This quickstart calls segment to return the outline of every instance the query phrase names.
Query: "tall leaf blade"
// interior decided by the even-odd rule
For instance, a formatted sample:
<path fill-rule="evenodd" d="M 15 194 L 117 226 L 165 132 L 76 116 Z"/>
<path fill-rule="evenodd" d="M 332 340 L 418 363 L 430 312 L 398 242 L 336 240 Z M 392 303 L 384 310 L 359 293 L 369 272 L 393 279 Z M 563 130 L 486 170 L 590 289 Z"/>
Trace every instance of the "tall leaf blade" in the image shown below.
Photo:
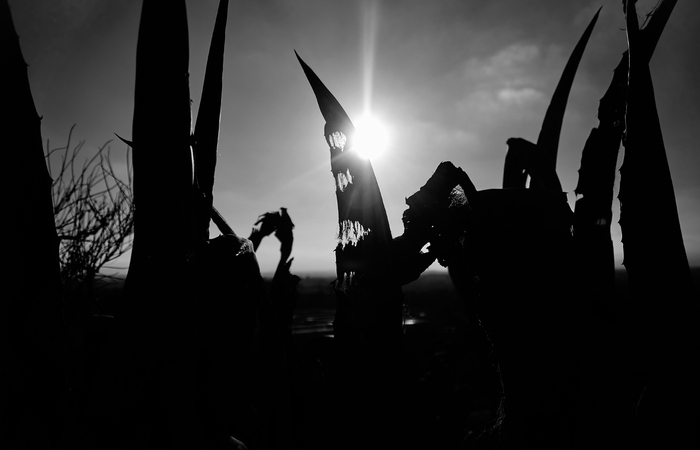
<path fill-rule="evenodd" d="M 325 119 L 324 134 L 331 152 L 331 169 L 336 185 L 340 241 L 336 249 L 337 279 L 335 283 L 337 306 L 334 324 L 336 346 L 338 350 L 340 419 L 335 422 L 339 428 L 333 432 L 337 436 L 351 436 L 346 442 L 350 448 L 359 447 L 370 440 L 378 444 L 378 448 L 389 447 L 396 439 L 397 431 L 385 425 L 384 417 L 396 415 L 400 397 L 397 380 L 402 344 L 403 299 L 401 287 L 392 270 L 392 238 L 380 190 L 370 162 L 362 159 L 353 150 L 354 126 L 340 104 L 311 69 L 297 54 L 299 61 L 316 96 L 322 114 Z M 373 408 L 365 408 L 371 402 Z"/>
<path fill-rule="evenodd" d="M 0 222 L 0 233 L 5 239 L 0 274 L 3 290 L 0 306 L 0 353 L 3 359 L 0 372 L 0 448 L 52 448 L 61 446 L 62 423 L 64 400 L 64 327 L 58 252 L 58 240 L 55 227 L 51 191 L 51 178 L 47 170 L 41 134 L 41 120 L 35 108 L 27 71 L 8 2 L 3 1 L 0 7 L 0 55 L 3 59 L 3 76 L 7 90 L 0 125 L 3 137 L 3 175 L 0 179 L 0 206 L 3 216 Z"/>
<path fill-rule="evenodd" d="M 610 314 L 600 314 L 611 311 L 618 317 L 626 311 L 621 307 L 623 299 L 616 295 L 616 281 L 615 262 L 611 228 L 615 178 L 619 149 L 625 127 L 625 118 L 628 87 L 628 54 L 626 50 L 613 74 L 609 88 L 601 99 L 598 112 L 599 126 L 592 130 L 583 150 L 578 183 L 575 190 L 577 196 L 574 218 L 574 236 L 576 245 L 577 269 L 582 276 L 586 302 L 603 326 L 598 327 L 585 338 L 588 360 L 580 366 L 590 368 L 582 398 L 604 399 L 607 408 L 597 408 L 601 412 L 595 418 L 589 415 L 581 416 L 581 430 L 616 430 L 603 436 L 595 432 L 579 433 L 579 439 L 584 446 L 593 446 L 604 437 L 614 447 L 629 445 L 629 436 L 634 424 L 634 417 L 630 414 L 621 414 L 638 393 L 630 382 L 624 354 L 610 345 L 611 340 L 619 340 L 621 320 L 610 321 Z M 636 51 L 648 63 L 675 1 L 660 4 L 644 29 L 640 31 Z M 625 327 L 624 335 L 630 335 L 629 329 Z M 637 216 L 640 221 L 647 220 Z"/>
<path fill-rule="evenodd" d="M 190 199 L 193 180 L 193 164 L 190 146 L 191 119 L 188 64 L 190 59 L 185 1 L 165 2 L 144 0 L 138 37 L 133 125 L 133 146 L 135 225 L 134 245 L 130 269 L 136 269 L 145 261 L 183 261 L 191 242 Z"/>
<path fill-rule="evenodd" d="M 229 0 L 220 0 L 207 62 L 201 100 L 194 132 L 194 146 L 195 166 L 198 189 L 195 223 L 197 235 L 207 240 L 213 200 L 213 189 L 216 163 L 221 111 L 226 29 Z"/>
<path fill-rule="evenodd" d="M 640 347 L 646 356 L 643 364 L 646 387 L 638 402 L 636 417 L 640 442 L 650 447 L 692 448 L 698 445 L 697 433 L 692 433 L 699 418 L 695 406 L 700 398 L 700 392 L 692 387 L 700 374 L 691 356 L 697 352 L 698 341 L 697 324 L 698 304 L 683 240 L 673 184 L 665 149 L 648 61 L 648 52 L 644 48 L 633 2 L 627 1 L 627 31 L 629 50 L 629 86 L 627 102 L 625 156 L 620 172 L 620 216 L 624 253 L 624 264 L 628 275 L 629 289 L 633 302 Z M 680 431 L 671 435 L 665 431 L 672 427 Z"/>
<path fill-rule="evenodd" d="M 324 126 L 324 135 L 326 139 L 336 131 L 343 133 L 346 137 L 354 135 L 355 129 L 347 114 L 338 101 L 322 82 L 315 73 L 300 57 L 295 50 L 295 54 L 309 82 L 316 97 L 322 115 L 326 122 Z"/>
<path fill-rule="evenodd" d="M 359 270 L 363 272 L 372 273 L 378 277 L 388 276 L 390 272 L 390 259 L 391 233 L 380 190 L 370 161 L 362 158 L 352 148 L 355 128 L 342 106 L 306 63 L 297 55 L 299 61 L 316 96 L 322 114 L 325 119 L 324 134 L 329 145 L 331 154 L 331 167 L 336 183 L 336 193 L 341 243 L 336 251 L 339 277 Z"/>
<path fill-rule="evenodd" d="M 656 48 L 657 43 L 678 0 L 661 0 L 652 13 L 651 17 L 641 30 L 639 35 L 641 56 L 646 63 L 648 64 Z"/>
<path fill-rule="evenodd" d="M 563 120 L 569 95 L 579 64 L 599 15 L 602 6 L 596 13 L 585 30 L 574 49 L 565 67 L 559 82 L 556 88 L 545 116 L 541 130 L 537 141 L 537 145 L 544 154 L 544 161 L 551 169 L 555 169 L 559 142 Z"/>
<path fill-rule="evenodd" d="M 144 426 L 144 415 L 148 417 L 148 428 L 167 436 L 167 446 L 181 445 L 191 449 L 194 445 L 194 381 L 193 316 L 190 296 L 182 294 L 192 289 L 192 280 L 188 272 L 188 256 L 195 243 L 192 224 L 193 158 L 190 145 L 191 123 L 189 80 L 189 49 L 186 1 L 143 0 L 137 43 L 133 126 L 134 242 L 130 264 L 120 308 L 121 329 L 125 359 L 118 369 L 125 371 L 119 382 L 126 382 L 128 395 L 110 398 L 126 429 L 134 430 Z M 110 423 L 94 414 L 93 428 L 96 437 L 114 430 L 100 430 Z M 129 433 L 119 433 L 128 439 Z"/>
<path fill-rule="evenodd" d="M 627 99 L 625 155 L 621 170 L 620 190 L 621 214 L 620 224 L 622 229 L 625 256 L 624 263 L 630 278 L 630 288 L 634 296 L 652 301 L 654 292 L 665 297 L 669 289 L 687 290 L 692 284 L 687 257 L 683 241 L 673 184 L 664 144 L 647 56 L 638 26 L 635 9 L 632 4 L 627 11 L 627 28 L 629 47 L 629 87 Z M 661 260 L 665 262 L 660 268 L 657 262 Z M 653 206 L 653 214 L 649 213 Z"/>
<path fill-rule="evenodd" d="M 579 197 L 576 203 L 574 231 L 581 259 L 582 270 L 587 273 L 586 278 L 598 293 L 604 296 L 612 294 L 614 290 L 615 274 L 613 246 L 610 231 L 616 167 L 619 149 L 625 127 L 625 116 L 628 81 L 628 53 L 626 50 L 615 70 L 609 88 L 601 99 L 598 114 L 599 126 L 592 130 L 583 150 L 578 182 L 575 192 Z M 644 28 L 639 33 L 639 50 L 642 54 L 644 61 L 649 62 L 666 23 L 677 0 L 666 0 L 660 3 Z"/>

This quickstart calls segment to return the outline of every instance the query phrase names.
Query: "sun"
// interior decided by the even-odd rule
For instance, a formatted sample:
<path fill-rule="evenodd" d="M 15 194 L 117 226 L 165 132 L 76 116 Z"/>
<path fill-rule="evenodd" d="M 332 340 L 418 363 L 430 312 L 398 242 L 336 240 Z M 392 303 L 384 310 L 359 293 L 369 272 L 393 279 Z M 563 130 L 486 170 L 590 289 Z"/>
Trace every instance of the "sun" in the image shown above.
<path fill-rule="evenodd" d="M 389 141 L 389 135 L 385 126 L 376 118 L 370 115 L 366 114 L 359 119 L 355 124 L 356 130 L 353 143 L 353 149 L 361 157 L 365 159 L 376 159 L 382 155 L 385 151 Z"/>

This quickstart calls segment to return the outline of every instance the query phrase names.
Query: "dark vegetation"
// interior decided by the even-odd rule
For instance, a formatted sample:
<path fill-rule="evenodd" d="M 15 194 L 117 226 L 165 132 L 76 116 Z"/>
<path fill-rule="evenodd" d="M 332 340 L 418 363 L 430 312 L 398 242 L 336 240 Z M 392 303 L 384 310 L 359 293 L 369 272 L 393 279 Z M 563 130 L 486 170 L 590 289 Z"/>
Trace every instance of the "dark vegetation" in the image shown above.
<path fill-rule="evenodd" d="M 81 141 L 73 146 L 71 140 L 75 126 L 69 130 L 66 147 L 47 148 L 46 157 L 49 174 L 52 178 L 52 202 L 54 206 L 54 219 L 59 241 L 59 252 L 62 285 L 69 291 L 85 291 L 85 296 L 90 297 L 90 292 L 96 279 L 105 276 L 101 272 L 111 262 L 131 249 L 133 233 L 133 200 L 130 152 L 127 152 L 127 172 L 124 180 L 116 173 L 112 163 L 109 142 L 98 148 L 96 152 L 88 157 L 83 150 L 85 141 Z"/>
<path fill-rule="evenodd" d="M 402 394 L 402 414 L 395 418 L 404 424 L 406 436 L 416 448 L 464 449 L 473 448 L 496 448 L 500 437 L 498 433 L 484 432 L 494 426 L 499 417 L 498 410 L 503 389 L 496 373 L 492 356 L 493 348 L 481 326 L 468 316 L 449 276 L 445 273 L 428 272 L 403 288 L 407 310 L 401 380 Z M 295 434 L 305 449 L 324 449 L 333 437 L 329 433 L 330 425 L 324 422 L 333 419 L 337 405 L 332 396 L 329 385 L 333 379 L 333 321 L 337 302 L 332 286 L 334 276 L 303 276 L 298 286 L 298 300 L 292 324 L 295 346 L 293 388 L 296 394 L 293 407 L 296 412 Z M 618 321 L 632 305 L 628 292 L 626 271 L 620 269 L 615 272 L 616 294 L 614 300 L 604 311 L 612 311 Z M 109 315 L 118 303 L 124 282 L 123 278 L 116 278 L 97 286 L 97 301 Z M 94 316 L 91 329 L 97 337 L 92 351 L 98 351 L 110 332 L 113 320 Z M 692 270 L 695 283 L 700 283 L 700 267 Z"/>
<path fill-rule="evenodd" d="M 341 105 L 306 63 L 299 59 L 326 122 L 324 129 L 334 175 L 342 240 L 337 249 L 337 322 L 354 323 L 359 334 L 350 346 L 362 356 L 353 366 L 374 363 L 367 345 L 379 346 L 390 355 L 396 326 L 395 297 L 388 285 L 398 288 L 418 276 L 433 259 L 446 266 L 469 316 L 482 322 L 490 340 L 504 393 L 494 434 L 504 448 L 592 448 L 603 442 L 614 447 L 691 447 L 698 444 L 698 435 L 691 430 L 698 416 L 683 398 L 674 377 L 682 376 L 684 386 L 693 386 L 690 366 L 698 349 L 689 331 L 698 306 L 682 239 L 648 65 L 665 24 L 676 2 L 660 2 L 640 28 L 633 0 L 623 2 L 629 46 L 597 111 L 600 125 L 592 131 L 582 157 L 575 213 L 570 210 L 555 168 L 562 119 L 576 68 L 597 18 L 596 14 L 570 57 L 545 116 L 537 143 L 510 138 L 502 189 L 478 190 L 465 171 L 450 162 L 442 162 L 424 186 L 406 200 L 408 207 L 403 216 L 405 232 L 387 245 L 385 212 L 371 165 L 352 155 L 354 127 Z M 610 224 L 617 155 L 621 142 L 627 148 L 620 174 L 621 221 L 631 304 L 621 307 L 617 304 Z M 371 429 L 381 418 L 370 414 L 361 418 L 351 414 L 340 420 L 362 431 L 347 447 L 361 446 L 374 433 L 380 448 L 396 436 L 396 428 Z M 354 377 L 361 390 L 372 391 L 382 415 L 399 410 L 394 383 L 386 379 L 366 380 Z M 362 398 L 354 395 L 342 400 L 354 411 L 361 410 Z M 654 218 L 650 221 L 647 189 L 654 191 Z M 674 434 L 663 432 L 681 423 L 684 430 Z M 682 362 L 683 371 L 672 370 L 673 361 Z M 382 263 L 391 254 L 389 270 Z M 427 253 L 418 252 L 429 243 Z M 661 411 L 675 411 L 671 417 Z"/>
<path fill-rule="evenodd" d="M 84 140 L 75 144 L 71 142 L 74 126 L 69 132 L 65 147 L 51 147 L 47 141 L 46 164 L 52 179 L 51 190 L 55 226 L 57 232 L 61 282 L 63 289 L 63 316 L 66 329 L 66 387 L 70 393 L 69 404 L 84 402 L 86 379 L 91 373 L 88 356 L 95 344 L 91 341 L 90 319 L 92 315 L 108 315 L 107 307 L 98 300 L 98 294 L 109 286 L 109 278 L 116 272 L 110 263 L 131 249 L 133 241 L 134 211 L 132 177 L 129 151 L 127 151 L 127 170 L 123 180 L 116 172 L 112 163 L 109 141 L 88 157 L 84 149 Z"/>
<path fill-rule="evenodd" d="M 645 26 L 638 25 L 633 1 L 624 2 L 630 45 L 597 112 L 600 123 L 584 147 L 576 211 L 569 210 L 555 170 L 561 121 L 575 71 L 596 21 L 597 13 L 572 54 L 545 117 L 537 144 L 510 138 L 502 189 L 478 190 L 464 170 L 444 161 L 420 190 L 407 198 L 403 234 L 393 238 L 372 166 L 352 152 L 354 126 L 340 104 L 307 64 L 299 58 L 326 121 L 324 132 L 335 182 L 340 234 L 335 275 L 322 279 L 292 275 L 293 223 L 286 209 L 262 215 L 248 239 L 239 237 L 214 207 L 213 188 L 218 141 L 227 1 L 220 2 L 209 55 L 200 108 L 192 134 L 188 78 L 188 40 L 185 2 L 144 1 L 138 38 L 133 141 L 124 140 L 134 151 L 134 246 L 127 279 L 94 279 L 97 263 L 86 261 L 93 301 L 81 304 L 84 321 L 65 320 L 67 272 L 74 269 L 70 258 L 61 258 L 60 239 L 108 235 L 112 224 L 123 238 L 131 233 L 119 220 L 121 211 L 85 221 L 87 232 L 70 228 L 87 214 L 102 211 L 90 191 L 95 176 L 127 199 L 132 192 L 107 169 L 78 171 L 78 186 L 87 186 L 85 209 L 57 222 L 50 178 L 46 170 L 37 116 L 7 6 L 2 9 L 2 54 L 10 57 L 11 74 L 20 94 L 4 123 L 24 132 L 10 162 L 19 169 L 3 182 L 2 207 L 18 219 L 1 223 L 6 237 L 29 232 L 37 237 L 28 250 L 11 240 L 7 267 L 2 270 L 9 296 L 2 304 L 2 445 L 11 448 L 249 448 L 253 449 L 398 448 L 693 448 L 697 443 L 697 349 L 687 337 L 697 313 L 697 295 L 683 245 L 647 64 L 676 1 L 664 0 Z M 616 272 L 609 241 L 614 163 L 621 142 L 627 147 L 620 178 L 625 272 Z M 262 278 L 255 253 L 262 239 L 273 234 L 281 243 L 278 268 L 270 281 Z M 155 171 L 168 172 L 172 195 L 163 198 Z M 447 268 L 449 276 L 422 273 L 435 260 Z M 646 203 L 651 197 L 656 208 L 650 219 Z M 647 189 L 648 173 L 654 173 L 654 189 Z M 222 234 L 210 238 L 211 221 Z M 122 251 L 122 241 L 107 255 Z"/>

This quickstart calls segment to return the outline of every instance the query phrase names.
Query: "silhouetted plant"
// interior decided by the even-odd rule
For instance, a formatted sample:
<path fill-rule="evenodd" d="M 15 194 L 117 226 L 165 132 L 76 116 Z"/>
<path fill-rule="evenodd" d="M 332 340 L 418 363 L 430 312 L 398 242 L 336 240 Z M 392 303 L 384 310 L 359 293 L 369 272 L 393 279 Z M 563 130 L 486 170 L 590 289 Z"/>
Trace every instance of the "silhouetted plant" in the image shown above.
<path fill-rule="evenodd" d="M 399 370 L 403 339 L 404 308 L 402 286 L 415 280 L 434 260 L 433 254 L 420 252 L 428 238 L 408 233 L 393 239 L 379 186 L 371 162 L 354 151 L 355 127 L 339 102 L 314 72 L 297 54 L 298 60 L 316 97 L 322 115 L 325 120 L 324 135 L 330 151 L 330 165 L 335 183 L 338 212 L 338 243 L 335 250 L 337 278 L 334 283 L 337 305 L 334 326 L 334 341 L 336 345 L 338 404 L 342 404 L 336 425 L 362 431 L 356 432 L 339 446 L 350 448 L 367 445 L 369 439 L 377 449 L 396 444 L 397 423 L 387 427 L 383 418 L 396 415 L 401 409 L 401 392 L 396 381 L 400 376 Z M 334 430 L 336 437 L 344 432 L 339 428 Z"/>
<path fill-rule="evenodd" d="M 582 35 L 569 58 L 554 92 L 543 121 L 536 145 L 521 138 L 510 138 L 507 142 L 509 149 L 505 162 L 504 171 L 503 188 L 526 187 L 527 178 L 530 178 L 530 187 L 544 189 L 561 193 L 562 187 L 556 172 L 556 164 L 560 135 L 569 94 L 580 62 L 591 34 L 596 24 L 600 12 L 599 8 Z"/>
<path fill-rule="evenodd" d="M 10 88 L 0 119 L 3 141 L 3 175 L 0 179 L 0 209 L 3 215 L 0 221 L 0 235 L 4 237 L 2 262 L 0 266 L 0 282 L 3 286 L 0 304 L 0 354 L 2 358 L 0 373 L 0 448 L 57 448 L 61 446 L 62 426 L 61 416 L 64 410 L 64 329 L 56 231 L 53 221 L 50 191 L 51 180 L 47 172 L 42 145 L 41 120 L 34 103 L 25 60 L 13 22 L 9 3 L 4 1 L 0 3 L 0 54 L 3 59 L 3 81 Z"/>
<path fill-rule="evenodd" d="M 104 436 L 118 436 L 110 443 L 114 449 L 134 445 L 144 438 L 153 442 L 165 440 L 170 448 L 211 448 L 229 443 L 232 435 L 265 448 L 282 447 L 290 436 L 288 390 L 284 352 L 275 328 L 273 306 L 269 303 L 252 244 L 220 221 L 227 233 L 209 240 L 213 201 L 213 186 L 218 149 L 228 1 L 220 0 L 211 42 L 197 116 L 193 129 L 189 80 L 189 43 L 186 1 L 143 0 L 137 41 L 133 123 L 131 142 L 125 140 L 134 150 L 134 245 L 117 317 L 116 335 L 123 360 L 105 358 L 94 378 L 118 371 L 118 380 L 106 389 L 92 389 L 95 406 L 84 415 L 91 445 L 104 448 Z M 254 362 L 251 348 L 255 346 L 259 359 Z M 100 406 L 113 401 L 109 409 Z"/>

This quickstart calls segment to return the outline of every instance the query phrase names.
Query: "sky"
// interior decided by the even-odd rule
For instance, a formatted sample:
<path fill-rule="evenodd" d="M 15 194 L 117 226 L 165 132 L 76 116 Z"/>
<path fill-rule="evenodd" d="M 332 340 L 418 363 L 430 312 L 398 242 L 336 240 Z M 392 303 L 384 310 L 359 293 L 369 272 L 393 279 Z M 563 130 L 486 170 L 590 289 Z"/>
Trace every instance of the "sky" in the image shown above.
<path fill-rule="evenodd" d="M 239 236 L 248 236 L 259 215 L 286 207 L 295 225 L 292 273 L 334 272 L 337 225 L 337 209 L 328 148 L 323 137 L 324 121 L 310 87 L 295 57 L 294 50 L 310 65 L 355 121 L 368 109 L 387 128 L 388 146 L 383 155 L 372 161 L 394 236 L 401 235 L 405 198 L 420 189 L 441 161 L 450 161 L 466 170 L 478 189 L 500 188 L 508 137 L 520 137 L 536 142 L 549 100 L 572 49 L 597 9 L 603 6 L 571 90 L 560 141 L 557 171 L 573 208 L 581 151 L 591 128 L 598 126 L 596 111 L 626 44 L 621 0 L 385 0 L 233 0 L 229 7 L 218 162 L 213 202 Z M 42 136 L 51 148 L 63 146 L 74 123 L 73 141 L 84 140 L 86 154 L 110 140 L 112 158 L 119 171 L 125 168 L 126 145 L 117 140 L 114 133 L 131 138 L 136 50 L 141 1 L 134 0 L 9 0 L 15 25 L 26 62 L 36 108 L 42 119 Z M 686 249 L 691 265 L 700 265 L 700 85 L 700 60 L 695 47 L 700 40 L 700 1 L 680 0 L 673 11 L 650 64 L 659 114 L 673 180 Z M 187 1 L 190 47 L 190 88 L 195 120 L 218 0 L 191 0 Z M 264 240 L 257 254 L 264 275 L 273 272 L 279 257 L 279 242 L 273 236 Z M 618 267 L 622 267 L 618 203 L 615 199 L 613 235 Z M 642 17 L 656 5 L 656 0 L 639 0 L 637 10 Z M 120 266 L 128 265 L 128 255 L 117 261 Z M 430 270 L 444 270 L 435 262 Z M 212 236 L 219 234 L 212 224 Z"/>

